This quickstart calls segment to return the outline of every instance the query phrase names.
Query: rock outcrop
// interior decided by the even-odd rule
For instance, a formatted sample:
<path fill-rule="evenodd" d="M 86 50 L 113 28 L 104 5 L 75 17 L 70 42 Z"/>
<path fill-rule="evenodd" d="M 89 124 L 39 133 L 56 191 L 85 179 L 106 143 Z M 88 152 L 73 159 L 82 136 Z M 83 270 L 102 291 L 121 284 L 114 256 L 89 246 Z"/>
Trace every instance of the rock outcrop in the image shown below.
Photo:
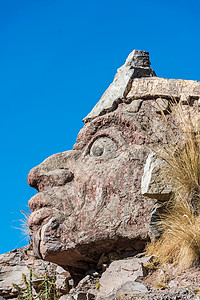
<path fill-rule="evenodd" d="M 124 65 L 118 69 L 113 82 L 105 92 L 101 98 L 101 99 L 95 106 L 91 112 L 84 118 L 84 122 L 87 122 L 101 115 L 111 111 L 117 107 L 119 103 L 121 103 L 128 93 L 132 85 L 133 78 L 150 77 L 156 76 L 155 72 L 150 67 L 151 64 L 149 60 L 149 53 L 144 51 L 136 50 L 130 53 Z"/>
<path fill-rule="evenodd" d="M 133 257 L 144 250 L 146 242 L 151 240 L 152 232 L 151 219 L 155 217 L 154 213 L 157 201 L 168 200 L 173 188 L 168 185 L 164 185 L 159 173 L 163 162 L 157 158 L 152 152 L 159 144 L 162 137 L 169 133 L 160 117 L 161 113 L 169 114 L 169 103 L 173 101 L 189 108 L 195 103 L 199 106 L 200 88 L 200 82 L 194 81 L 158 78 L 155 73 L 150 67 L 149 56 L 148 52 L 134 50 L 128 57 L 126 63 L 118 70 L 113 82 L 93 109 L 84 120 L 85 125 L 78 134 L 77 141 L 72 150 L 53 155 L 31 170 L 28 177 L 28 184 L 40 191 L 28 202 L 32 213 L 29 220 L 29 225 L 33 233 L 33 251 L 35 258 L 29 250 L 24 256 L 24 249 L 0 256 L 0 295 L 7 298 L 16 296 L 10 281 L 6 281 L 6 277 L 13 272 L 17 278 L 21 278 L 19 274 L 35 268 L 41 271 L 41 277 L 43 271 L 59 264 L 59 269 L 54 270 L 60 279 L 60 285 L 67 286 L 63 290 L 63 295 L 67 291 L 71 277 L 74 282 L 74 288 L 62 299 L 108 299 L 115 294 L 126 293 L 135 289 L 145 292 L 146 288 L 142 283 L 137 281 L 137 276 L 144 276 L 142 265 L 146 258 L 142 258 L 138 261 Z M 112 286 L 112 279 L 120 273 L 121 281 Z M 137 272 L 133 270 L 133 264 L 138 264 Z M 100 293 L 97 293 L 99 281 L 101 286 Z M 132 277 L 126 274 L 130 271 Z M 110 263 L 110 267 L 103 273 Z M 43 266 L 40 270 L 39 264 Z"/>

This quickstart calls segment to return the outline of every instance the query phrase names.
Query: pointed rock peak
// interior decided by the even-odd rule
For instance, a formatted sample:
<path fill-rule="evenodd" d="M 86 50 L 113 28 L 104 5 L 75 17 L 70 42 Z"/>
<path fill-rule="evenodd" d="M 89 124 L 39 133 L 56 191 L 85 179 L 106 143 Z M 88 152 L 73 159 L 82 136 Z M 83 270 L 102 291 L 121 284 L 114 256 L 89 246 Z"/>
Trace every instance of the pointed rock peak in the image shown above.
<path fill-rule="evenodd" d="M 125 65 L 125 66 L 129 66 L 137 68 L 149 68 L 151 64 L 149 58 L 149 52 L 138 50 L 133 50 L 129 55 L 126 60 Z"/>
<path fill-rule="evenodd" d="M 128 56 L 124 65 L 118 69 L 116 74 L 114 80 L 105 92 L 99 101 L 88 115 L 83 119 L 84 123 L 85 123 L 99 116 L 111 111 L 115 110 L 120 102 L 122 102 L 128 93 L 130 89 L 132 80 L 135 78 L 148 77 L 153 77 L 157 74 L 152 70 L 150 66 L 151 64 L 149 58 L 149 52 L 138 50 L 133 50 Z"/>

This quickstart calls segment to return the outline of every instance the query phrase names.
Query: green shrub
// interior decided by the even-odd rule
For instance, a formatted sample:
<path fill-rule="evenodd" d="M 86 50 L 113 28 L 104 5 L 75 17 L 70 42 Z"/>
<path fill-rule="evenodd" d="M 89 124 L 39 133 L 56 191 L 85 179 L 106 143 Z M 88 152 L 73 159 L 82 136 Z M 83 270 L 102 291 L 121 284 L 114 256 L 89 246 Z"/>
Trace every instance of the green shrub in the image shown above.
<path fill-rule="evenodd" d="M 17 284 L 13 284 L 14 288 L 18 290 L 18 299 L 29 300 L 33 300 L 37 299 L 42 300 L 56 300 L 59 298 L 58 293 L 56 289 L 55 279 L 55 275 L 54 274 L 51 278 L 46 272 L 44 280 L 38 285 L 39 291 L 40 292 L 36 293 L 33 287 L 33 276 L 37 279 L 42 279 L 36 275 L 30 269 L 29 279 L 27 279 L 26 275 L 22 274 L 23 281 L 25 287 L 23 288 L 19 287 Z"/>

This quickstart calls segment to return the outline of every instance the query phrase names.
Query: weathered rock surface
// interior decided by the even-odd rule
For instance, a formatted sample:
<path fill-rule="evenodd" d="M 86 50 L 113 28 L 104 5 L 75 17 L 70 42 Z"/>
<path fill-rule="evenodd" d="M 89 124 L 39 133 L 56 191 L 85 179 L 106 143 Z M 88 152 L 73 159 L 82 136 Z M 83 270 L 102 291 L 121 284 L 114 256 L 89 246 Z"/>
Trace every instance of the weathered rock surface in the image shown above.
<path fill-rule="evenodd" d="M 199 99 L 200 95 L 200 82 L 191 80 L 173 79 L 167 79 L 156 77 L 152 77 L 151 72 L 149 76 L 138 78 L 131 78 L 128 87 L 123 88 L 123 93 L 120 94 L 118 98 L 109 95 L 110 89 L 112 90 L 115 80 L 107 90 L 97 104 L 84 120 L 85 123 L 96 117 L 115 110 L 121 102 L 129 103 L 134 100 L 139 99 L 157 99 L 155 105 L 156 111 L 163 110 L 167 110 L 168 105 L 166 100 L 170 100 L 175 99 L 176 101 L 180 101 L 183 105 L 188 105 L 194 101 Z M 117 74 L 121 79 L 121 73 Z M 122 68 L 127 65 L 125 64 Z"/>
<path fill-rule="evenodd" d="M 129 55 L 124 65 L 118 69 L 113 82 L 108 88 L 103 95 L 100 100 L 89 114 L 84 118 L 84 122 L 90 121 L 96 117 L 100 116 L 100 115 L 111 111 L 117 107 L 120 102 L 123 102 L 123 98 L 127 95 L 131 86 L 133 78 L 148 77 L 156 76 L 155 72 L 150 68 L 149 53 L 144 51 L 137 50 L 133 50 Z"/>
<path fill-rule="evenodd" d="M 150 78 L 135 78 L 132 82 L 130 90 L 126 98 L 129 99 L 135 99 L 139 97 L 146 98 L 150 97 L 159 98 L 159 97 L 164 98 L 171 99 L 176 98 L 174 99 L 182 100 L 182 103 L 187 105 L 191 103 L 193 99 L 198 99 L 200 95 L 200 82 L 191 80 L 173 79 L 167 79 L 156 77 Z"/>
<path fill-rule="evenodd" d="M 80 281 L 76 287 L 71 289 L 68 295 L 61 297 L 61 300 L 95 300 L 98 292 L 98 289 L 97 289 L 99 281 L 99 277 L 96 277 L 91 275 L 87 275 Z"/>
<path fill-rule="evenodd" d="M 13 298 L 18 296 L 18 292 L 13 286 L 13 284 L 17 284 L 19 287 L 24 288 L 24 282 L 21 274 L 25 274 L 28 280 L 30 273 L 30 269 L 35 274 L 40 277 L 44 280 L 45 275 L 46 271 L 50 276 L 56 275 L 56 285 L 58 290 L 65 294 L 69 291 L 68 281 L 71 277 L 69 272 L 58 266 L 49 262 L 44 261 L 40 259 L 36 259 L 33 254 L 33 251 L 29 249 L 29 246 L 22 247 L 24 248 L 14 250 L 10 252 L 0 255 L 0 297 L 7 298 Z M 35 289 L 42 282 L 33 276 L 33 283 L 35 283 Z"/>
<path fill-rule="evenodd" d="M 147 288 L 141 283 L 137 281 L 146 275 L 146 271 L 144 265 L 151 259 L 148 257 L 143 257 L 141 258 L 135 258 L 120 260 L 112 262 L 108 269 L 103 273 L 99 281 L 100 285 L 100 290 L 97 296 L 96 300 L 111 300 L 115 298 L 115 297 L 119 298 L 125 295 L 132 295 L 136 292 L 147 292 Z"/>
<path fill-rule="evenodd" d="M 164 183 L 161 173 L 162 166 L 165 162 L 158 158 L 154 152 L 151 152 L 148 156 L 144 167 L 144 171 L 141 182 L 141 193 L 145 196 L 163 201 L 169 200 L 171 194 L 173 189 L 171 185 L 169 184 Z"/>

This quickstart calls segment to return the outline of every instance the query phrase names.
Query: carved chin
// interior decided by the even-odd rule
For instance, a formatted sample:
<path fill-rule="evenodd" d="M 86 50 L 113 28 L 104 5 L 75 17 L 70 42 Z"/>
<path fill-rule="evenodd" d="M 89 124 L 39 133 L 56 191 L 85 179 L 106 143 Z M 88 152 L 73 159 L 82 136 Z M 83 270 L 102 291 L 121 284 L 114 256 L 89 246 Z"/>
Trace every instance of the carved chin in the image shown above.
<path fill-rule="evenodd" d="M 34 255 L 38 258 L 40 258 L 45 259 L 49 252 L 53 251 L 56 252 L 61 250 L 62 246 L 61 242 L 56 237 L 57 227 L 58 229 L 59 225 L 55 217 L 52 217 L 47 223 L 41 226 L 38 230 L 34 232 L 33 237 L 33 247 Z"/>
<path fill-rule="evenodd" d="M 33 249 L 36 256 L 44 260 L 64 266 L 70 266 L 86 270 L 91 263 L 96 264 L 102 254 L 105 253 L 118 250 L 123 253 L 127 251 L 135 252 L 144 248 L 147 237 L 142 237 L 139 232 L 140 237 L 133 236 L 133 238 L 123 237 L 115 231 L 111 232 L 111 230 L 98 231 L 97 228 L 90 231 L 87 231 L 82 228 L 75 228 L 72 235 L 72 229 L 67 226 L 66 222 L 58 222 L 57 217 L 52 217 L 50 220 L 34 233 L 33 244 L 34 245 Z"/>
<path fill-rule="evenodd" d="M 43 225 L 40 229 L 35 232 L 33 238 L 33 247 L 34 255 L 37 257 L 47 261 L 62 265 L 72 266 L 83 269 L 87 269 L 88 267 L 87 262 L 94 262 L 94 260 L 85 256 L 85 254 L 81 253 L 80 249 L 77 249 L 75 243 L 71 241 L 68 249 L 65 243 L 64 245 L 61 240 L 64 237 L 59 235 L 62 230 L 63 224 L 58 224 L 55 217 L 52 217 L 47 224 Z"/>

